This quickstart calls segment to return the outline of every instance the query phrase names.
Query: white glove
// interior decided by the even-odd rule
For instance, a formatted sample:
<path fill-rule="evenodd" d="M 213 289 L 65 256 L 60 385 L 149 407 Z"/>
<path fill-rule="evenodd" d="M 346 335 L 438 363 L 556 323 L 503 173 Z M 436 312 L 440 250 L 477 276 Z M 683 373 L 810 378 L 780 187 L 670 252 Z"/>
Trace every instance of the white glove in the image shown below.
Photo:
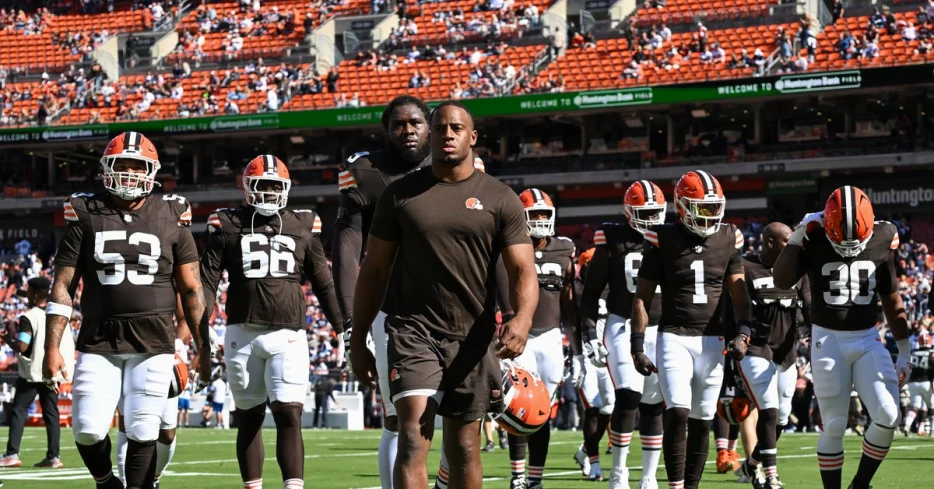
<path fill-rule="evenodd" d="M 896 341 L 899 351 L 895 366 L 898 380 L 901 387 L 904 383 L 908 381 L 912 368 L 909 362 L 910 360 L 910 341 L 907 339 Z"/>
<path fill-rule="evenodd" d="M 823 227 L 823 212 L 806 214 L 800 223 L 795 228 L 788 242 L 790 244 L 798 246 L 802 246 L 809 230 L 815 227 Z"/>
<path fill-rule="evenodd" d="M 339 346 L 339 350 L 338 361 L 344 363 L 344 366 L 350 368 L 352 364 L 351 361 L 351 349 L 350 344 L 352 333 L 352 328 L 348 328 L 343 332 L 342 341 Z M 338 365 L 340 368 L 342 365 Z"/>
<path fill-rule="evenodd" d="M 575 355 L 572 360 L 571 373 L 572 382 L 575 388 L 580 388 L 583 384 L 585 376 L 585 363 L 584 355 Z"/>
<path fill-rule="evenodd" d="M 595 367 L 601 368 L 606 366 L 607 351 L 600 339 L 593 339 L 583 343 L 583 353 Z"/>
<path fill-rule="evenodd" d="M 215 359 L 217 358 L 217 353 L 219 349 L 219 338 L 214 328 L 212 326 L 209 330 L 209 340 L 210 354 L 210 358 Z"/>

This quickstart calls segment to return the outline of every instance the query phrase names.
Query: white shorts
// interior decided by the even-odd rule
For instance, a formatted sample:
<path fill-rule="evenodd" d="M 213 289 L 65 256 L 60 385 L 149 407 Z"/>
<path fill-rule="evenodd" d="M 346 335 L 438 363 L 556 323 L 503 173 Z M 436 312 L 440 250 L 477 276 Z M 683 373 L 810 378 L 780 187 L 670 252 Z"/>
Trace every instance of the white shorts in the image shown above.
<path fill-rule="evenodd" d="M 309 384 L 309 368 L 310 358 L 307 337 L 304 330 L 272 330 L 243 324 L 229 325 L 224 336 L 227 376 L 232 396 L 236 405 L 244 409 L 250 409 L 265 403 L 268 396 L 269 402 L 295 403 L 304 404 Z"/>
<path fill-rule="evenodd" d="M 176 429 L 177 425 L 179 409 L 178 406 L 178 396 L 167 400 L 166 404 L 161 417 L 160 430 Z"/>
<path fill-rule="evenodd" d="M 607 360 L 607 368 L 611 376 L 615 389 L 625 389 L 643 394 L 640 403 L 655 404 L 662 402 L 662 398 L 659 388 L 657 374 L 653 373 L 647 377 L 640 374 L 635 368 L 631 353 L 631 328 L 629 320 L 620 316 L 609 314 L 603 336 L 603 341 L 608 353 Z M 655 363 L 656 359 L 656 344 L 658 328 L 654 326 L 646 328 L 644 347 L 647 356 Z"/>
<path fill-rule="evenodd" d="M 615 404 L 615 393 L 609 373 L 606 368 L 599 368 L 594 366 L 588 362 L 585 362 L 584 369 L 585 371 L 584 380 L 578 391 L 582 404 L 585 409 L 594 408 L 599 408 L 602 414 L 611 414 Z"/>
<path fill-rule="evenodd" d="M 546 386 L 550 397 L 554 401 L 557 388 L 562 380 L 564 372 L 564 358 L 563 339 L 561 330 L 557 327 L 538 334 L 530 333 L 524 352 L 515 359 L 516 363 L 532 371 L 537 372 Z"/>
<path fill-rule="evenodd" d="M 682 408 L 690 410 L 690 419 L 713 420 L 715 413 L 723 378 L 724 342 L 723 337 L 709 336 L 682 336 L 669 333 L 659 333 L 656 352 L 659 384 L 667 409 Z"/>
<path fill-rule="evenodd" d="M 174 374 L 174 355 L 135 353 L 107 355 L 80 353 L 75 368 L 73 395 L 73 430 L 77 443 L 84 445 L 91 445 L 104 439 L 110 429 L 117 406 L 122 404 L 125 429 L 128 438 L 140 442 L 155 441 L 158 437 L 162 415 L 166 407 L 169 385 Z"/>
<path fill-rule="evenodd" d="M 911 407 L 920 411 L 925 406 L 929 409 L 934 408 L 934 404 L 932 404 L 932 386 L 930 381 L 925 381 L 921 382 L 910 382 L 908 385 L 909 393 L 909 397 L 911 401 Z"/>
<path fill-rule="evenodd" d="M 373 323 L 371 330 L 371 336 L 373 340 L 373 351 L 376 363 L 378 385 L 383 401 L 383 407 L 384 417 L 393 417 L 397 415 L 394 405 L 390 399 L 388 349 L 388 335 L 385 329 L 385 324 L 387 316 L 384 312 L 380 311 L 377 315 Z"/>
<path fill-rule="evenodd" d="M 887 427 L 897 426 L 900 411 L 899 400 L 899 387 L 894 365 L 890 355 L 881 342 L 876 327 L 860 331 L 836 331 L 813 325 L 811 337 L 811 364 L 815 394 L 825 426 L 830 427 L 825 430 L 830 436 L 843 435 L 849 410 L 851 393 L 853 387 L 875 423 Z"/>
<path fill-rule="evenodd" d="M 785 425 L 791 412 L 791 401 L 794 393 L 797 376 L 797 370 L 793 365 L 786 368 L 764 358 L 746 355 L 739 364 L 740 375 L 742 376 L 747 392 L 758 409 L 776 409 L 778 413 L 779 426 Z"/>

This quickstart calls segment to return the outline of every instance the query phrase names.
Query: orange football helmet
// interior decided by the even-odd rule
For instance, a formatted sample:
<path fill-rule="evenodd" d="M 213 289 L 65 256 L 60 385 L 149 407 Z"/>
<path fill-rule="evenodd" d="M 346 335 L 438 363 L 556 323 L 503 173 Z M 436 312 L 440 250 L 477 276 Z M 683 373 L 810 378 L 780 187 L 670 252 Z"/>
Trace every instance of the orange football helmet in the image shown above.
<path fill-rule="evenodd" d="M 647 180 L 641 180 L 632 184 L 627 190 L 624 197 L 624 214 L 632 228 L 643 233 L 651 227 L 657 225 L 664 224 L 665 220 L 666 203 L 664 195 L 660 188 L 652 182 Z"/>
<path fill-rule="evenodd" d="M 178 397 L 187 387 L 189 380 L 189 367 L 180 356 L 177 352 L 175 355 L 174 371 L 174 375 L 170 383 L 168 398 Z"/>
<path fill-rule="evenodd" d="M 544 192 L 534 188 L 531 188 L 523 191 L 520 195 L 520 199 L 525 209 L 528 229 L 530 236 L 537 239 L 542 239 L 554 235 L 554 230 L 556 211 L 552 199 Z M 544 214 L 545 219 L 541 219 Z"/>
<path fill-rule="evenodd" d="M 496 419 L 504 430 L 515 435 L 528 435 L 535 432 L 547 423 L 550 418 L 551 408 L 551 399 L 544 383 L 537 374 L 522 367 L 511 361 L 504 361 L 500 363 L 503 371 L 503 380 L 502 384 L 505 409 Z"/>
<path fill-rule="evenodd" d="M 840 256 L 849 258 L 859 255 L 865 248 L 873 233 L 874 223 L 874 215 L 871 202 L 862 190 L 853 186 L 844 186 L 835 190 L 826 202 L 823 219 L 825 233 L 831 245 Z"/>
<path fill-rule="evenodd" d="M 289 172 L 285 164 L 275 156 L 267 154 L 255 157 L 246 167 L 243 174 L 243 185 L 246 202 L 253 207 L 262 215 L 273 216 L 286 207 L 288 194 L 291 184 Z"/>
<path fill-rule="evenodd" d="M 730 424 L 735 425 L 742 423 L 749 415 L 751 411 L 751 403 L 749 399 L 735 397 L 731 399 L 721 399 L 717 404 L 717 408 L 718 414 Z"/>
<path fill-rule="evenodd" d="M 704 171 L 696 170 L 685 173 L 678 182 L 674 191 L 675 208 L 682 223 L 693 232 L 702 237 L 708 237 L 716 233 L 723 218 L 725 209 L 725 200 L 721 186 L 716 178 Z"/>
<path fill-rule="evenodd" d="M 135 200 L 150 194 L 156 184 L 155 180 L 157 172 L 161 167 L 156 149 L 152 142 L 141 133 L 131 131 L 123 133 L 113 138 L 107 146 L 101 159 L 103 183 L 107 191 L 119 198 L 125 200 Z M 115 172 L 114 165 L 119 160 L 135 160 L 145 163 L 145 172 L 127 171 L 123 169 Z"/>

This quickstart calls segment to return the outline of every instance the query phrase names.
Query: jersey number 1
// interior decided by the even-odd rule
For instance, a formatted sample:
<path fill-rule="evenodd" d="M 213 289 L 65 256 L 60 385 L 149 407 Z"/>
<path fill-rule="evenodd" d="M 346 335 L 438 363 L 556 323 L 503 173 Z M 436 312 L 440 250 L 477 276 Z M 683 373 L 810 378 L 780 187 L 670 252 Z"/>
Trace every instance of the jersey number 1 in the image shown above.
<path fill-rule="evenodd" d="M 296 246 L 295 240 L 287 236 L 277 236 L 272 238 L 271 243 L 267 236 L 260 234 L 244 235 L 241 240 L 241 247 L 244 277 L 249 278 L 263 278 L 269 275 L 278 278 L 287 276 L 295 272 L 295 262 L 294 253 Z M 260 247 L 271 246 L 268 253 L 261 249 L 253 250 L 253 244 Z"/>
<path fill-rule="evenodd" d="M 705 292 L 704 265 L 703 260 L 696 260 L 691 263 L 690 267 L 694 272 L 695 283 L 694 284 L 695 290 L 692 296 L 692 302 L 695 304 L 708 304 L 708 297 Z"/>

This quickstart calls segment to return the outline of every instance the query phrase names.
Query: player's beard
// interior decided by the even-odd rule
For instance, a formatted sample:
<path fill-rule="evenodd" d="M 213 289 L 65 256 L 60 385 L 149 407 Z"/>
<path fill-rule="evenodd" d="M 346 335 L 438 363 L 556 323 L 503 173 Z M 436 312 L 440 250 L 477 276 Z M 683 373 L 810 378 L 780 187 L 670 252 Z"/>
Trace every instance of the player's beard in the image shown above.
<path fill-rule="evenodd" d="M 430 153 L 430 147 L 427 141 L 417 148 L 413 149 L 402 147 L 401 148 L 394 144 L 389 144 L 389 151 L 397 169 L 401 171 L 407 171 L 415 167 L 427 158 Z"/>

